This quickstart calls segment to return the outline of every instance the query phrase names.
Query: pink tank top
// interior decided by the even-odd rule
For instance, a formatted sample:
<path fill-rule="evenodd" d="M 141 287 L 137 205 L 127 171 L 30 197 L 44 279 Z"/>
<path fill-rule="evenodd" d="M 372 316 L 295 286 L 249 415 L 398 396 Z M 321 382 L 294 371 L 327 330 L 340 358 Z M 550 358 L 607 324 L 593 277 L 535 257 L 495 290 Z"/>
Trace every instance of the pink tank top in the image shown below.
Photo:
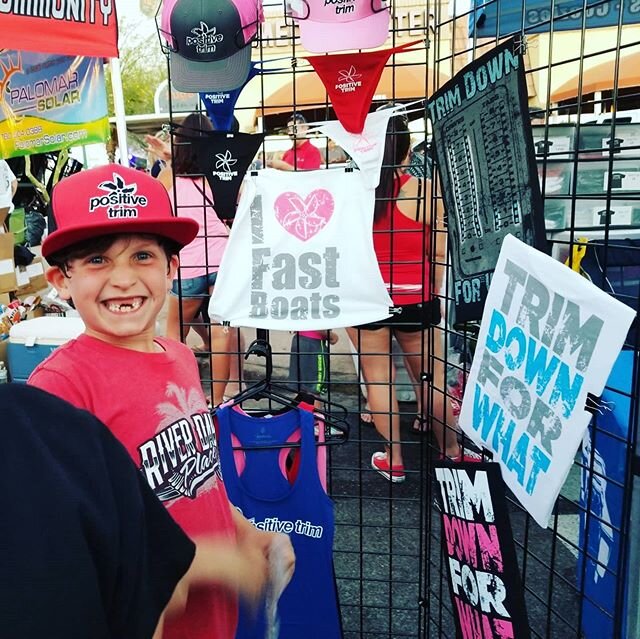
<path fill-rule="evenodd" d="M 420 222 L 412 220 L 401 212 L 396 203 L 397 192 L 393 201 L 390 202 L 383 216 L 374 221 L 373 230 L 374 247 L 384 282 L 395 305 L 399 306 L 419 303 L 430 299 L 430 274 L 429 253 L 430 227 Z M 405 174 L 400 177 L 400 188 L 412 177 Z"/>
<path fill-rule="evenodd" d="M 300 335 L 308 338 L 313 339 L 319 340 L 326 339 L 327 335 L 327 331 L 299 331 Z"/>
<path fill-rule="evenodd" d="M 200 230 L 196 238 L 180 251 L 180 276 L 184 279 L 190 279 L 218 271 L 222 256 L 227 245 L 229 230 L 217 216 L 212 206 L 208 203 L 198 187 L 203 188 L 207 198 L 213 202 L 213 196 L 208 185 L 201 180 L 195 181 L 191 178 L 178 177 L 175 181 L 177 212 L 178 217 L 194 219 L 200 226 Z M 173 189 L 169 192 L 173 202 Z"/>

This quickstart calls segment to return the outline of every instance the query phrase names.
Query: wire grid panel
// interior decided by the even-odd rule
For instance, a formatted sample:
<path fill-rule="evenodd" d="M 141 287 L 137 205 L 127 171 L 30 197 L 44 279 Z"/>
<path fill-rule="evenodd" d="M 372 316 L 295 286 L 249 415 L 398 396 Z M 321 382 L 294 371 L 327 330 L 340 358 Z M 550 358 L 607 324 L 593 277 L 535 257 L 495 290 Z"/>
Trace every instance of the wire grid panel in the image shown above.
<path fill-rule="evenodd" d="M 400 354 L 395 357 L 398 368 L 398 398 L 405 401 L 391 412 L 401 420 L 401 437 L 408 477 L 404 484 L 390 484 L 371 468 L 371 455 L 384 446 L 374 427 L 358 420 L 365 409 L 359 357 L 354 357 L 345 330 L 338 330 L 339 342 L 330 348 L 328 398 L 350 409 L 351 435 L 347 444 L 329 449 L 329 491 L 335 502 L 336 527 L 334 561 L 345 638 L 378 637 L 419 637 L 420 631 L 421 562 L 424 534 L 425 461 L 430 439 L 413 431 L 416 391 L 404 368 Z M 260 168 L 291 146 L 286 127 L 292 112 L 302 113 L 308 122 L 326 121 L 336 117 L 326 92 L 305 60 L 292 20 L 284 16 L 282 3 L 265 3 L 265 17 L 252 56 L 273 72 L 256 76 L 241 94 L 234 112 L 243 132 L 263 131 L 267 136 L 252 168 Z M 386 102 L 410 103 L 424 98 L 434 85 L 430 48 L 433 41 L 433 4 L 422 0 L 408 0 L 391 4 L 392 19 L 387 47 L 418 40 L 413 52 L 390 57 L 370 108 L 371 112 Z M 181 315 L 183 329 L 199 328 L 200 338 L 192 331 L 187 340 L 197 347 L 203 339 L 205 349 L 198 353 L 204 390 L 213 397 L 212 383 L 220 381 L 210 365 L 231 352 L 231 368 L 225 394 L 233 395 L 239 388 L 263 376 L 263 363 L 252 358 L 245 362 L 242 354 L 256 333 L 248 329 L 228 329 L 235 337 L 235 343 L 226 343 L 223 351 L 217 350 L 206 315 L 199 314 L 189 322 Z M 274 379 L 287 379 L 292 334 L 270 330 L 269 339 L 274 351 Z M 414 171 L 425 170 L 426 127 L 424 102 L 411 117 L 412 144 L 415 148 Z M 347 155 L 329 140 L 318 135 L 311 140 L 320 149 L 324 166 L 338 171 L 348 163 Z M 170 92 L 171 124 L 180 123 L 186 114 L 179 110 L 180 96 Z M 391 374 L 393 346 L 390 341 L 382 348 L 386 366 Z M 424 340 L 417 345 L 414 356 L 419 358 L 428 347 Z M 392 384 L 386 384 L 385 393 L 397 390 Z M 425 247 L 429 239 L 428 229 L 424 232 Z"/>
<path fill-rule="evenodd" d="M 440 451 L 433 432 L 442 427 L 431 408 L 435 395 L 447 391 L 450 407 L 445 424 L 454 433 L 456 412 L 473 348 L 473 326 L 454 331 L 446 323 L 420 341 L 416 356 L 425 357 L 425 378 L 411 382 L 391 340 L 381 345 L 379 356 L 385 363 L 390 381 L 383 390 L 401 401 L 386 414 L 366 416 L 361 348 L 356 336 L 353 357 L 346 333 L 339 331 L 339 343 L 330 347 L 329 398 L 346 406 L 351 412 L 351 436 L 348 444 L 330 450 L 329 490 L 335 502 L 336 528 L 334 560 L 345 638 L 410 637 L 453 637 L 455 632 L 442 552 L 438 512 L 434 510 L 430 462 Z M 578 237 L 587 236 L 602 243 L 600 285 L 620 282 L 629 301 L 638 304 L 637 274 L 630 265 L 611 265 L 606 251 L 614 238 L 632 238 L 640 213 L 635 172 L 639 152 L 635 123 L 607 119 L 603 112 L 639 108 L 636 87 L 627 86 L 621 61 L 640 41 L 640 34 L 626 26 L 609 26 L 606 37 L 597 38 L 582 25 L 570 34 L 553 31 L 552 35 L 526 32 L 528 84 L 548 237 L 559 260 L 571 256 Z M 597 617 L 605 636 L 637 636 L 631 613 L 635 604 L 626 594 L 633 578 L 636 551 L 628 522 L 636 515 L 633 482 L 638 388 L 634 336 L 620 381 L 608 388 L 627 428 L 612 432 L 610 415 L 597 415 L 590 430 L 590 444 L 579 454 L 555 510 L 551 526 L 543 531 L 525 514 L 516 501 L 510 498 L 511 519 L 534 637 L 580 637 L 588 620 Z M 263 130 L 267 136 L 254 166 L 259 167 L 291 145 L 284 131 L 291 112 L 302 112 L 309 122 L 336 118 L 328 97 L 313 81 L 292 22 L 284 16 L 281 3 L 265 4 L 266 21 L 255 44 L 254 57 L 280 70 L 254 78 L 240 97 L 235 112 L 243 131 Z M 425 96 L 469 62 L 497 43 L 498 38 L 468 38 L 468 12 L 461 2 L 410 0 L 392 3 L 393 22 L 387 46 L 424 38 L 413 54 L 393 56 L 388 63 L 388 83 L 375 95 L 371 110 L 388 101 L 407 103 Z M 400 437 L 393 445 L 402 445 L 407 478 L 403 484 L 390 484 L 371 468 L 371 455 L 381 450 L 382 440 L 370 422 L 399 417 Z M 243 361 L 242 353 L 254 334 L 244 329 L 231 329 L 237 340 L 224 351 L 232 354 L 227 394 L 261 376 L 261 365 Z M 580 82 L 593 63 L 614 59 L 611 86 L 588 93 Z M 287 378 L 291 334 L 271 332 L 276 378 Z M 347 159 L 329 140 L 317 137 L 312 141 L 320 148 L 326 166 L 343 164 Z M 413 145 L 424 150 L 428 141 L 428 123 L 422 114 L 412 114 Z M 415 393 L 425 392 L 424 414 L 432 432 L 415 431 Z M 215 380 L 208 355 L 221 356 L 213 344 L 201 357 L 204 388 Z M 425 248 L 440 231 L 434 217 L 428 215 Z M 575 76 L 575 97 L 553 92 Z M 604 600 L 596 585 L 612 579 Z M 614 451 L 615 463 L 601 453 L 608 447 Z M 171 111 L 171 119 L 179 122 L 184 114 Z M 433 199 L 428 210 L 438 209 Z"/>
<path fill-rule="evenodd" d="M 456 71 L 497 44 L 504 37 L 524 34 L 530 113 L 539 176 L 544 202 L 545 225 L 552 255 L 591 279 L 596 285 L 637 310 L 640 298 L 639 277 L 640 189 L 636 186 L 640 129 L 636 110 L 640 105 L 640 95 L 629 58 L 640 49 L 640 32 L 627 3 L 577 2 L 571 15 L 571 30 L 565 30 L 568 20 L 559 2 L 526 1 L 522 3 L 487 2 L 487 17 L 502 10 L 503 30 L 497 36 L 499 22 L 468 35 L 466 28 L 473 13 L 464 2 L 454 2 L 456 18 L 445 12 L 435 17 L 436 65 Z M 556 505 L 548 530 L 540 528 L 507 490 L 510 512 L 532 637 L 638 637 L 638 539 L 633 524 L 638 508 L 636 447 L 638 404 L 637 335 L 634 323 L 600 401 L 592 407 L 593 419 Z M 425 514 L 426 540 L 423 631 L 427 637 L 455 637 L 445 564 L 441 558 L 439 516 L 430 506 L 432 493 L 428 493 Z M 451 395 L 458 396 L 473 353 L 474 327 L 468 325 L 451 339 L 458 347 L 448 351 Z M 466 31 L 450 55 L 438 46 L 440 26 L 463 22 Z M 608 27 L 598 28 L 586 19 L 594 15 L 615 15 Z M 515 12 L 521 19 L 515 26 L 504 17 Z M 579 5 L 594 6 L 583 12 Z"/>
<path fill-rule="evenodd" d="M 335 502 L 336 532 L 334 551 L 335 569 L 345 637 L 419 637 L 420 631 L 421 558 L 423 554 L 426 460 L 430 439 L 412 431 L 416 412 L 414 387 L 404 369 L 401 357 L 396 356 L 398 389 L 390 385 L 404 403 L 392 412 L 401 419 L 401 443 L 404 448 L 408 479 L 403 485 L 389 484 L 371 468 L 370 458 L 383 444 L 372 425 L 360 421 L 359 415 L 366 412 L 365 400 L 360 391 L 360 360 L 353 358 L 346 333 L 340 331 L 339 343 L 330 350 L 329 390 L 328 398 L 350 408 L 352 429 L 349 444 L 330 450 L 329 490 Z M 335 115 L 325 91 L 312 93 L 308 79 L 311 74 L 301 57 L 301 50 L 290 21 L 283 17 L 281 5 L 265 6 L 267 19 L 257 43 L 253 59 L 275 60 L 273 65 L 284 69 L 269 76 L 258 76 L 247 89 L 249 97 L 241 96 L 235 113 L 244 131 L 263 130 L 268 136 L 256 162 L 257 168 L 291 144 L 284 134 L 287 121 L 292 112 L 302 112 L 308 121 L 334 119 Z M 384 87 L 375 95 L 371 110 L 388 101 L 408 102 L 424 98 L 433 81 L 426 42 L 410 55 L 392 57 L 385 72 Z M 429 3 L 410 0 L 392 5 L 393 21 L 387 46 L 422 38 L 434 38 L 429 26 L 434 14 Z M 242 353 L 256 333 L 243 329 L 228 329 L 236 335 L 236 346 L 229 349 L 233 367 L 226 393 L 232 395 L 237 387 L 259 378 L 264 371 L 260 362 L 243 362 Z M 270 331 L 269 338 L 274 350 L 274 377 L 286 380 L 291 334 Z M 315 138 L 327 165 L 344 163 L 348 158 L 326 139 Z M 413 145 L 424 152 L 426 133 L 424 114 L 412 115 Z M 199 354 L 203 384 L 208 393 L 215 376 L 211 373 L 209 353 L 206 348 Z M 383 353 L 391 374 L 393 346 L 390 341 Z M 190 323 L 205 332 L 211 329 L 201 315 Z M 428 346 L 422 341 L 414 355 L 421 356 Z M 172 112 L 172 120 L 180 122 L 184 114 Z M 214 360 L 222 355 L 211 341 Z M 425 229 L 425 243 L 430 239 Z"/>

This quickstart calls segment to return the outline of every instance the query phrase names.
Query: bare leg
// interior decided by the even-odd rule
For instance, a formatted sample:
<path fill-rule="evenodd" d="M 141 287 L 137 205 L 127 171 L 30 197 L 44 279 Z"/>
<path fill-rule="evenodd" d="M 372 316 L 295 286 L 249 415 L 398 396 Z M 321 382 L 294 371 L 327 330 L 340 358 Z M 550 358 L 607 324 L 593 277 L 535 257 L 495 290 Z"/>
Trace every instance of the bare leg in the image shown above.
<path fill-rule="evenodd" d="M 457 440 L 457 430 L 451 425 L 453 417 L 449 401 L 446 396 L 446 384 L 445 367 L 443 359 L 443 341 L 442 336 L 438 331 L 433 338 L 434 353 L 433 372 L 433 382 L 424 385 L 424 394 L 422 398 L 420 386 L 416 395 L 420 398 L 419 405 L 422 408 L 431 404 L 432 427 L 441 451 L 448 456 L 457 456 L 460 452 Z M 405 355 L 405 361 L 411 371 L 410 376 L 416 380 L 420 380 L 421 372 L 429 370 L 429 350 L 432 346 L 431 337 L 428 333 L 424 333 L 424 351 L 422 342 L 423 333 L 418 331 L 412 333 L 396 331 L 395 336 Z"/>
<path fill-rule="evenodd" d="M 373 331 L 348 328 L 347 332 L 358 350 L 362 369 L 367 387 L 368 403 L 374 418 L 374 424 L 376 429 L 385 441 L 390 465 L 399 466 L 403 464 L 402 453 L 400 443 L 400 431 L 399 408 L 394 384 L 395 372 L 391 355 L 390 331 L 387 327 Z"/>
<path fill-rule="evenodd" d="M 184 298 L 180 301 L 177 296 L 170 295 L 167 318 L 167 327 L 166 331 L 167 337 L 180 341 L 185 340 L 189 330 L 189 325 L 195 318 L 200 308 L 201 302 L 201 298 Z M 180 324 L 180 311 L 182 311 L 182 331 Z"/>
<path fill-rule="evenodd" d="M 211 344 L 209 328 L 208 324 L 203 323 L 206 321 L 199 314 L 194 320 L 198 319 L 190 328 L 202 339 L 205 351 L 210 352 L 211 350 Z"/>
<path fill-rule="evenodd" d="M 362 395 L 365 399 L 365 403 L 360 415 L 360 422 L 373 426 L 374 419 L 369 406 L 367 395 L 367 390 L 361 370 L 356 370 L 359 378 L 359 387 Z M 357 330 L 355 329 L 347 328 L 346 330 L 350 345 L 355 369 L 359 369 L 357 354 Z"/>
<path fill-rule="evenodd" d="M 228 348 L 230 356 L 229 377 L 229 382 L 226 389 L 226 395 L 232 396 L 241 391 L 242 371 L 241 363 L 242 361 L 242 351 L 244 350 L 243 339 L 240 329 L 234 328 L 229 330 L 229 341 Z"/>
<path fill-rule="evenodd" d="M 416 399 L 416 416 L 412 428 L 415 432 L 429 432 L 431 429 L 429 421 L 425 421 L 423 396 L 420 378 L 416 378 L 414 372 L 412 364 L 407 354 L 403 353 L 404 364 L 409 378 L 414 388 Z"/>
<path fill-rule="evenodd" d="M 220 325 L 211 325 L 211 331 L 212 353 L 212 369 L 212 389 L 213 395 L 212 399 L 214 407 L 223 401 L 225 389 L 229 380 L 230 370 L 230 345 L 231 331 L 228 327 L 224 327 Z"/>

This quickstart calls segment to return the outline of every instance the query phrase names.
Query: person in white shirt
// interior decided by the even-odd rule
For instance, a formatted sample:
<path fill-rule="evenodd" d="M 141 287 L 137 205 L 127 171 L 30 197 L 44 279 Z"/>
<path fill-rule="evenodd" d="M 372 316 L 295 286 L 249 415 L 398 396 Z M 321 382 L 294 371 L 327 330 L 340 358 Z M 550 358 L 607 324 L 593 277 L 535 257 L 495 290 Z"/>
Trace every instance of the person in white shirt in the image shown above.
<path fill-rule="evenodd" d="M 17 179 L 8 164 L 5 160 L 0 159 L 0 215 L 13 212 L 14 207 L 12 201 L 18 186 Z"/>

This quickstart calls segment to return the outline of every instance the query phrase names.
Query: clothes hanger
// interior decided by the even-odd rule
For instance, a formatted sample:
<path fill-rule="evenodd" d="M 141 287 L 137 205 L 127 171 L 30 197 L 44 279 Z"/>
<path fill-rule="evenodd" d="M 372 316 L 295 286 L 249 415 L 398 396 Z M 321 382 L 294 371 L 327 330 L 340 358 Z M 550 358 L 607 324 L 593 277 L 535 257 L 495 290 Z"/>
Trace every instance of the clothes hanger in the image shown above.
<path fill-rule="evenodd" d="M 326 408 L 319 409 L 314 406 L 315 397 L 311 393 L 300 392 L 283 384 L 272 381 L 273 363 L 271 346 L 267 339 L 261 335 L 263 330 L 266 335 L 266 329 L 258 329 L 258 338 L 251 343 L 245 354 L 245 360 L 251 355 L 265 357 L 265 373 L 264 378 L 237 394 L 219 407 L 227 407 L 240 406 L 244 401 L 267 399 L 270 406 L 269 414 L 274 415 L 290 410 L 308 407 L 308 411 L 313 413 L 318 423 L 324 425 L 325 435 L 324 440 L 318 441 L 318 445 L 326 446 L 345 443 L 348 439 L 349 427 L 347 420 L 347 409 L 342 405 L 332 401 L 322 400 Z M 277 447 L 284 448 L 300 446 L 299 442 L 289 442 Z M 272 402 L 278 404 L 282 407 L 279 411 L 271 409 Z M 214 415 L 218 409 L 214 409 Z M 267 448 L 275 446 L 264 446 Z"/>

